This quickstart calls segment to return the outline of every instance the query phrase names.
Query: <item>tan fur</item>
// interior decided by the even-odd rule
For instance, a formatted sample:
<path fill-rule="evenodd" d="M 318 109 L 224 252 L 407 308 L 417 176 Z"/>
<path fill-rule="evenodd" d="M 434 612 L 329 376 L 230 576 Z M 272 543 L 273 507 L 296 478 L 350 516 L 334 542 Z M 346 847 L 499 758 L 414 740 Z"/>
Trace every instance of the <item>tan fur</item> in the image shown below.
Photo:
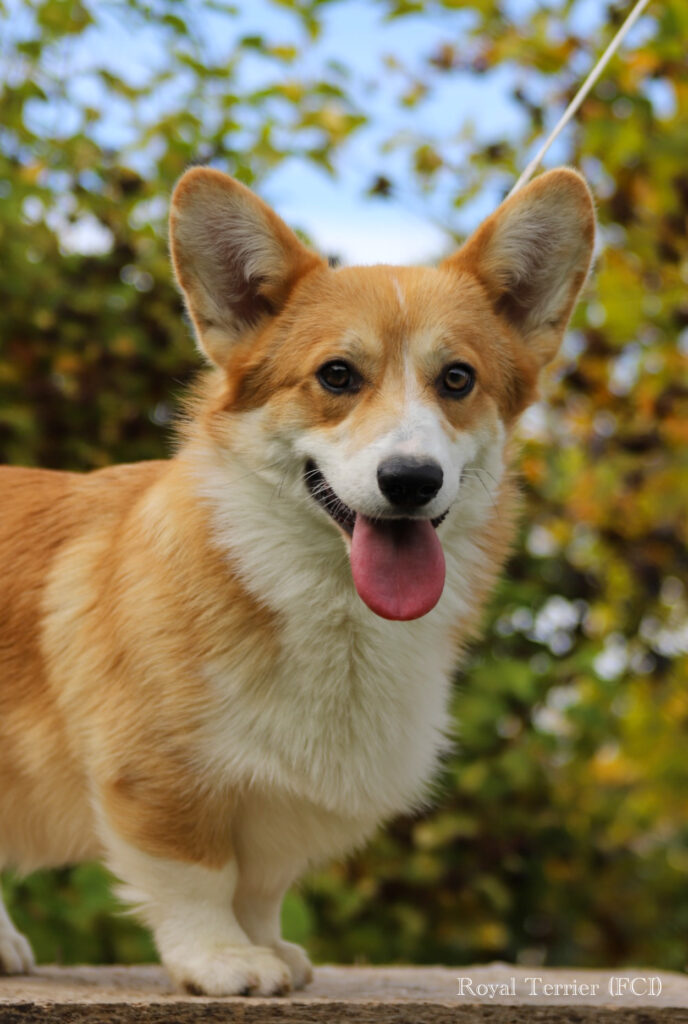
<path fill-rule="evenodd" d="M 271 615 L 248 597 L 215 550 L 208 546 L 203 515 L 184 489 L 175 463 L 145 463 L 98 471 L 87 476 L 8 468 L 0 469 L 0 557 L 18 566 L 0 595 L 4 640 L 0 724 L 0 837 L 10 836 L 10 861 L 21 866 L 68 861 L 98 850 L 88 803 L 89 784 L 99 787 L 115 828 L 151 853 L 210 864 L 224 863 L 228 857 L 231 792 L 210 792 L 185 755 L 185 736 L 193 713 L 203 714 L 202 686 L 195 682 L 191 658 L 243 644 L 269 658 L 274 639 Z M 68 839 L 75 813 L 79 813 L 84 852 Z M 161 505 L 173 520 L 163 526 L 153 518 Z M 83 770 L 84 761 L 91 765 L 91 779 Z M 12 835 L 18 831 L 19 843 L 14 849 Z"/>
<path fill-rule="evenodd" d="M 279 905 L 283 891 L 307 863 L 360 842 L 381 818 L 418 802 L 444 742 L 446 687 L 454 661 L 479 622 L 481 607 L 508 552 L 518 502 L 509 464 L 515 419 L 536 394 L 538 372 L 556 348 L 588 268 L 594 221 L 586 186 L 572 171 L 547 174 L 503 206 L 458 253 L 438 269 L 382 267 L 329 270 L 257 197 L 219 173 L 196 168 L 177 186 L 171 219 L 173 262 L 203 351 L 214 364 L 195 392 L 176 458 L 79 474 L 2 467 L 0 477 L 0 864 L 28 870 L 103 854 L 124 879 L 156 935 L 163 959 L 179 982 L 217 995 L 250 989 L 266 995 L 308 981 L 305 955 L 279 939 Z M 467 463 L 456 508 L 437 531 L 447 547 L 447 594 L 425 622 L 383 623 L 358 600 L 351 582 L 346 539 L 308 493 L 302 477 L 306 454 L 323 451 L 346 481 L 349 464 L 375 473 L 374 452 L 405 438 L 406 426 Z M 356 392 L 333 395 L 318 381 L 318 369 L 331 358 L 354 364 L 363 382 Z M 477 386 L 461 401 L 444 395 L 437 386 L 446 366 L 459 360 L 475 367 Z M 28 964 L 25 943 L 0 917 L 0 970 Z M 419 679 L 431 657 L 435 676 Z M 397 792 L 408 769 L 408 793 Z"/>

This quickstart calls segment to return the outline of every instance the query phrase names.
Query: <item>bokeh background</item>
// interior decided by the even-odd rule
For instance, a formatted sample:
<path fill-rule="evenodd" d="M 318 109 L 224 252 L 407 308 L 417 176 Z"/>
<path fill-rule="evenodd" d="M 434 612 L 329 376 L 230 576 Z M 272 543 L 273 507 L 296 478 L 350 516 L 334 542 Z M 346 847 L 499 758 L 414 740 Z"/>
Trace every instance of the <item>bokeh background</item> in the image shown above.
<path fill-rule="evenodd" d="M 522 420 L 524 516 L 520 539 L 487 617 L 485 633 L 456 681 L 454 704 L 462 743 L 438 782 L 436 807 L 420 817 L 396 821 L 355 858 L 312 875 L 285 901 L 285 930 L 319 961 L 472 962 L 497 958 L 531 964 L 652 965 L 683 970 L 688 962 L 688 613 L 686 600 L 688 324 L 688 6 L 684 0 L 656 0 L 545 163 L 569 162 L 584 171 L 596 195 L 602 229 L 598 265 L 541 403 Z M 348 261 L 423 261 L 448 253 L 499 201 L 632 5 L 583 0 L 352 0 L 32 0 L 0 1 L 0 460 L 78 470 L 167 454 L 178 398 L 199 365 L 167 263 L 165 218 L 170 189 L 190 163 L 212 163 L 254 187 L 323 252 Z M 43 961 L 145 961 L 155 956 L 148 936 L 116 908 L 103 869 L 91 865 L 3 880 L 11 911 Z"/>

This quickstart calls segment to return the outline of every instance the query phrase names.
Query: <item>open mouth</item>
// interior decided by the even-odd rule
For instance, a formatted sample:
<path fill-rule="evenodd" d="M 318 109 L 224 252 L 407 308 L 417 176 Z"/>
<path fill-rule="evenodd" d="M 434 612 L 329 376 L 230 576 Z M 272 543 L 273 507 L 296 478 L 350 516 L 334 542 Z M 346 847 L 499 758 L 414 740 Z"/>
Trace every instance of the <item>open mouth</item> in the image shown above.
<path fill-rule="evenodd" d="M 356 513 L 338 497 L 327 482 L 324 476 L 312 459 L 306 463 L 304 478 L 310 494 L 344 532 L 352 537 L 356 518 Z"/>
<path fill-rule="evenodd" d="M 359 596 L 370 609 L 383 618 L 394 620 L 408 620 L 418 618 L 430 611 L 439 601 L 445 581 L 445 560 L 436 529 L 446 516 L 448 511 L 433 519 L 419 519 L 397 516 L 373 519 L 352 509 L 338 497 L 312 459 L 307 461 L 304 474 L 305 483 L 313 499 L 322 507 L 341 530 L 351 538 L 350 556 L 353 581 Z"/>

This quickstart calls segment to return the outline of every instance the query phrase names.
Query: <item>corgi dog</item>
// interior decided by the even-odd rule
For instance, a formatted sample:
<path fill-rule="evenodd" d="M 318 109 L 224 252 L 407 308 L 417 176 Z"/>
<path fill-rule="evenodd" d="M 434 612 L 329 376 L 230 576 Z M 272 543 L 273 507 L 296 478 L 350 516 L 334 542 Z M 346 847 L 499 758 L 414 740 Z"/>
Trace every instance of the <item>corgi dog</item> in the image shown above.
<path fill-rule="evenodd" d="M 171 254 L 199 346 L 210 365 L 196 389 L 174 458 L 77 473 L 3 467 L 0 477 L 0 864 L 27 871 L 101 857 L 122 882 L 122 894 L 152 931 L 162 961 L 178 986 L 193 993 L 276 995 L 307 984 L 312 972 L 305 951 L 280 937 L 280 908 L 284 893 L 309 866 L 357 847 L 384 820 L 422 805 L 451 732 L 447 706 L 451 677 L 509 547 L 518 499 L 510 470 L 516 419 L 536 395 L 539 371 L 555 354 L 588 271 L 594 242 L 595 212 L 586 183 L 570 168 L 546 172 L 504 202 L 460 249 L 434 269 L 382 265 L 334 269 L 309 249 L 263 201 L 232 178 L 209 168 L 193 168 L 179 180 L 171 205 Z M 0 903 L 0 969 L 8 974 L 31 970 L 32 952 Z"/>

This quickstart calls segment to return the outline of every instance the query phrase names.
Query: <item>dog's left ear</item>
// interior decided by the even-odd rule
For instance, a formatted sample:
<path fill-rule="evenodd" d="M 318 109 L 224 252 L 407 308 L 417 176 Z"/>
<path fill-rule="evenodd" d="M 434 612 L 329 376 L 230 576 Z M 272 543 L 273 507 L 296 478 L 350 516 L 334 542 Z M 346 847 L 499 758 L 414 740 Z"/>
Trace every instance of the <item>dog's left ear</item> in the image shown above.
<path fill-rule="evenodd" d="M 216 366 L 224 364 L 235 342 L 279 313 L 298 279 L 317 266 L 325 266 L 324 261 L 300 242 L 296 235 L 268 206 L 246 187 L 227 175 L 209 168 L 194 168 L 183 174 L 173 194 L 170 218 L 170 246 L 176 278 L 184 294 L 200 348 Z"/>
<path fill-rule="evenodd" d="M 466 271 L 478 277 L 485 288 L 495 309 L 520 335 L 541 366 L 551 359 L 557 351 L 578 295 L 587 277 L 594 247 L 595 215 L 591 194 L 583 178 L 571 169 L 558 169 L 543 174 L 503 203 L 469 239 L 459 251 L 442 264 L 443 268 Z"/>

